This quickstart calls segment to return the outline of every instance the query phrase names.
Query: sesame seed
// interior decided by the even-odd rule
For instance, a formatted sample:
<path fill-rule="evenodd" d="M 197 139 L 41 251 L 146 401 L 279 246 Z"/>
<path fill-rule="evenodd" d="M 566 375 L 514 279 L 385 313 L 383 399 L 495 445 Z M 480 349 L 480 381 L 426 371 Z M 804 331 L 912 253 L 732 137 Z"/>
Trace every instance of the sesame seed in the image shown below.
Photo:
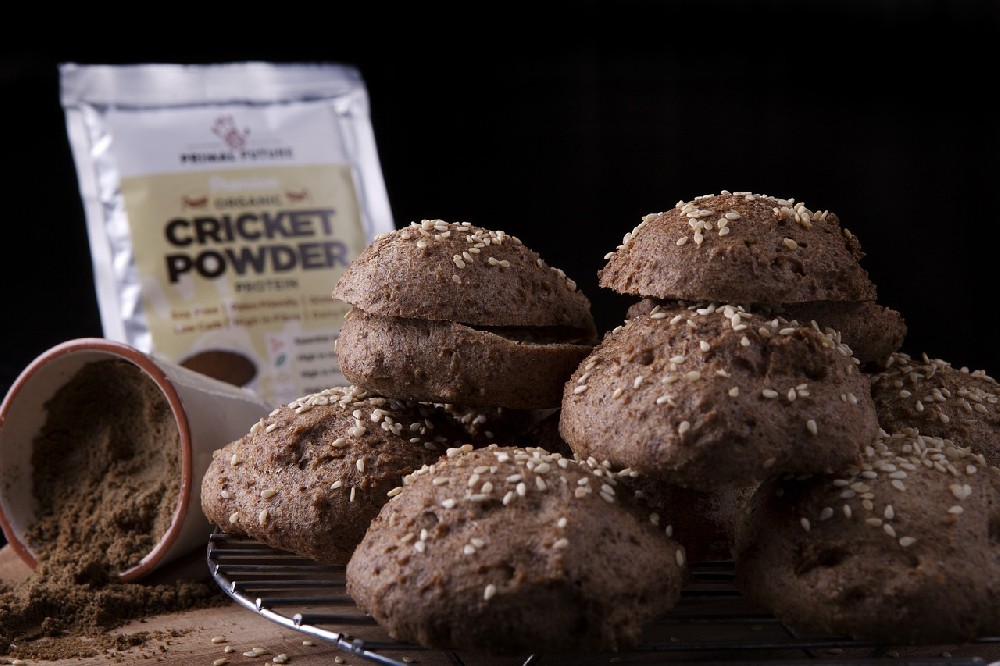
<path fill-rule="evenodd" d="M 779 393 L 772 389 L 764 389 L 762 392 L 763 397 L 771 399 L 778 397 Z"/>
<path fill-rule="evenodd" d="M 227 640 L 224 636 L 218 635 L 220 636 L 213 636 L 210 641 L 214 644 L 219 644 L 228 642 L 227 641 Z"/>
<path fill-rule="evenodd" d="M 683 548 L 679 548 L 675 553 L 675 559 L 679 567 L 683 567 L 685 563 L 686 559 L 685 552 Z"/>
<path fill-rule="evenodd" d="M 798 245 L 795 240 L 787 237 L 783 239 L 783 243 L 787 248 L 792 250 L 797 249 Z"/>
<path fill-rule="evenodd" d="M 496 585 L 492 584 L 485 585 L 484 591 L 484 595 L 483 593 L 484 600 L 489 600 L 496 594 L 497 590 Z"/>
<path fill-rule="evenodd" d="M 678 429 L 678 434 L 681 435 L 685 434 L 689 430 L 691 426 L 690 421 L 684 420 L 679 424 Z"/>
<path fill-rule="evenodd" d="M 556 549 L 563 549 L 567 548 L 569 543 L 567 539 L 564 537 L 559 539 L 554 542 L 552 547 Z"/>
<path fill-rule="evenodd" d="M 817 435 L 818 431 L 818 427 L 816 421 L 812 419 L 808 419 L 806 423 L 807 430 L 813 435 Z"/>
<path fill-rule="evenodd" d="M 914 544 L 916 540 L 914 537 L 905 536 L 900 538 L 898 542 L 901 546 L 905 548 L 910 546 Z"/>
<path fill-rule="evenodd" d="M 701 351 L 705 352 L 710 351 L 711 347 L 711 346 L 707 341 L 703 340 L 699 342 L 699 344 Z"/>
<path fill-rule="evenodd" d="M 229 517 L 229 523 L 231 524 L 235 524 L 239 519 L 239 512 L 233 512 Z"/>
<path fill-rule="evenodd" d="M 952 484 L 949 488 L 954 496 L 958 499 L 963 499 L 970 496 L 972 492 L 972 488 L 967 484 Z"/>
<path fill-rule="evenodd" d="M 810 531 L 811 527 L 810 522 L 807 518 L 804 517 L 800 518 L 800 524 L 805 531 Z"/>

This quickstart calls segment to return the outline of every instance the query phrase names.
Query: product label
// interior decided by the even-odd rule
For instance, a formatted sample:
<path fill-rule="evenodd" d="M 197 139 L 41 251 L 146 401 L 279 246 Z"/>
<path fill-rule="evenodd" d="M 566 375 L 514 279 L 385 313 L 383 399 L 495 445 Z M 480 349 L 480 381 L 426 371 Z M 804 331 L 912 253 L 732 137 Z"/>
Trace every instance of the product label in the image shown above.
<path fill-rule="evenodd" d="M 205 374 L 251 390 L 274 406 L 344 383 L 333 347 L 349 306 L 332 298 L 332 289 L 342 273 L 376 235 L 394 228 L 369 122 L 367 94 L 358 71 L 342 65 L 286 65 L 254 62 L 197 66 L 160 64 L 114 66 L 61 64 L 62 99 L 85 211 L 104 335 Z"/>
<path fill-rule="evenodd" d="M 302 395 L 344 383 L 332 347 L 347 308 L 329 295 L 338 276 L 366 245 L 350 170 L 345 164 L 165 174 L 123 178 L 121 185 L 133 241 L 135 267 L 142 285 L 141 298 L 153 347 L 169 359 L 252 389 L 267 397 Z"/>

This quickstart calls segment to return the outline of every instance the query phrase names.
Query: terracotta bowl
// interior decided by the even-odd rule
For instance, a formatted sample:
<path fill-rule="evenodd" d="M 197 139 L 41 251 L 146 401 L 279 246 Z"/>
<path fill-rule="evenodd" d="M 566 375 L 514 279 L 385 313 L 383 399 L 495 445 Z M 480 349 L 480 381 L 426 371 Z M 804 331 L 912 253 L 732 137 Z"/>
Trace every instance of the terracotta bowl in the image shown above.
<path fill-rule="evenodd" d="M 46 420 L 46 402 L 86 364 L 109 359 L 125 359 L 141 369 L 163 393 L 175 417 L 180 437 L 180 490 L 172 520 L 165 534 L 137 565 L 117 574 L 122 581 L 136 580 L 202 545 L 207 546 L 212 528 L 200 509 L 200 487 L 214 450 L 246 434 L 254 423 L 271 411 L 272 407 L 254 393 L 155 357 L 122 343 L 101 338 L 80 338 L 61 343 L 43 353 L 29 364 L 17 378 L 0 405 L 0 525 L 11 548 L 33 570 L 37 564 L 36 553 L 24 537 L 35 521 L 37 506 L 32 486 L 32 444 Z"/>

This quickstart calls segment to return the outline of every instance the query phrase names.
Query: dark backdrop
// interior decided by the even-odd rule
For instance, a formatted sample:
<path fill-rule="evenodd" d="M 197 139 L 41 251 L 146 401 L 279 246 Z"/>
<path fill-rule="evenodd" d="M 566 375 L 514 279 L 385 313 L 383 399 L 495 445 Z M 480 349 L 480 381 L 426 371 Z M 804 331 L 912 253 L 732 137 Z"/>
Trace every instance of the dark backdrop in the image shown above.
<path fill-rule="evenodd" d="M 336 61 L 357 65 L 366 79 L 381 164 L 397 226 L 427 217 L 468 222 L 513 233 L 575 279 L 590 297 L 602 330 L 620 323 L 625 303 L 596 286 L 603 258 L 646 213 L 670 208 L 679 200 L 728 188 L 795 198 L 813 209 L 831 209 L 862 240 L 866 267 L 879 289 L 879 301 L 902 312 L 910 329 L 904 349 L 1000 375 L 1000 359 L 993 327 L 998 255 L 997 200 L 1000 171 L 1000 117 L 991 98 L 996 85 L 998 4 L 958 2 L 599 2 L 423 4 L 419 8 L 327 3 L 325 17 L 288 5 L 231 15 L 156 11 L 134 25 L 110 30 L 98 12 L 72 20 L 64 38 L 23 24 L 24 35 L 5 44 L 0 65 L 0 121 L 6 134 L 0 188 L 5 203 L 0 261 L 3 301 L 0 340 L 0 393 L 32 358 L 52 344 L 74 337 L 101 334 L 83 217 L 58 94 L 58 62 Z"/>

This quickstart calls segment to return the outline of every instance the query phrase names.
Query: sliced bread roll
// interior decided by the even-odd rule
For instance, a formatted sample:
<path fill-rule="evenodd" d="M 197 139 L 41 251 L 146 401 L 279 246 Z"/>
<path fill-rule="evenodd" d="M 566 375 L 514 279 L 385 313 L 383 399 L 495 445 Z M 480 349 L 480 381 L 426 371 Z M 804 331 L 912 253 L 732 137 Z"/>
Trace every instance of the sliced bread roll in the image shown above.
<path fill-rule="evenodd" d="M 342 373 L 354 384 L 392 397 L 478 406 L 496 406 L 517 409 L 547 409 L 559 407 L 563 382 L 596 341 L 596 327 L 587 298 L 564 272 L 551 266 L 514 236 L 462 223 L 426 220 L 378 237 L 341 275 L 332 296 L 353 306 L 335 347 Z"/>

